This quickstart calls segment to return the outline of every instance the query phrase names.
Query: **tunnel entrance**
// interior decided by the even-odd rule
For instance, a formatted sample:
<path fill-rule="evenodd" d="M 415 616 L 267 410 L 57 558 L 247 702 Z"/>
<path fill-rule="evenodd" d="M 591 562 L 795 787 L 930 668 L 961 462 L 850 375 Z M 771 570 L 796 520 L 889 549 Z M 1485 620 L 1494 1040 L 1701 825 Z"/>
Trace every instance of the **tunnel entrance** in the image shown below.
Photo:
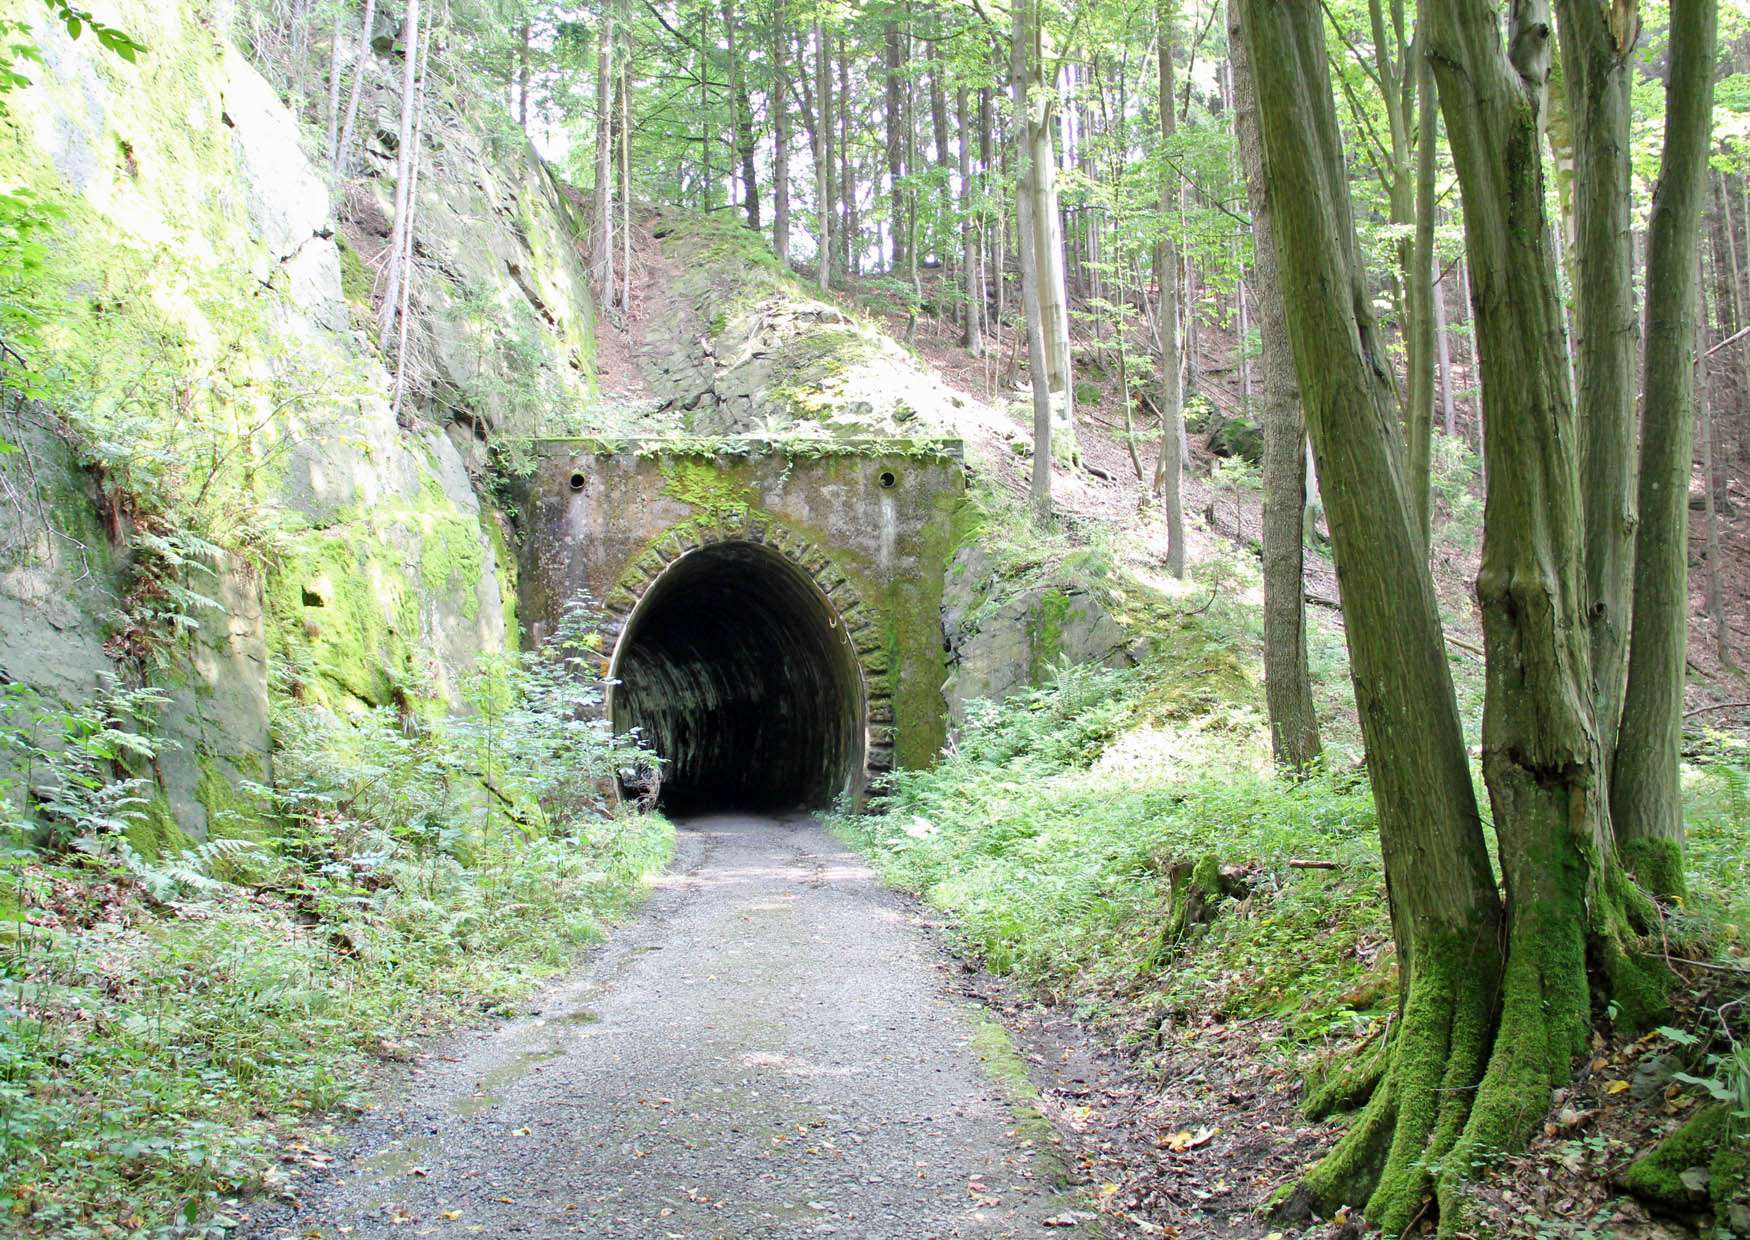
<path fill-rule="evenodd" d="M 677 815 L 727 809 L 770 811 L 828 806 L 841 794 L 859 792 L 866 744 L 866 699 L 861 669 L 839 612 L 810 577 L 780 552 L 756 543 L 731 541 L 701 547 L 675 560 L 652 582 L 628 619 L 613 655 L 608 708 L 616 732 L 636 728 L 644 743 L 666 759 L 659 804 Z"/>

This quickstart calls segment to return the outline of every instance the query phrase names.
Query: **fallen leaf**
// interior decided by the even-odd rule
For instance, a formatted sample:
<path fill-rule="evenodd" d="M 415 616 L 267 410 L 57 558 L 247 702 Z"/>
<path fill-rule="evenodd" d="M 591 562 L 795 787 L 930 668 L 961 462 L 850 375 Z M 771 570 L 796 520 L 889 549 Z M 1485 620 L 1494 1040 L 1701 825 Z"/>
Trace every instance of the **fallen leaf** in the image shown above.
<path fill-rule="evenodd" d="M 449 1210 L 441 1212 L 440 1217 L 446 1221 L 458 1221 L 461 1217 L 461 1210 Z"/>
<path fill-rule="evenodd" d="M 1617 1079 L 1608 1082 L 1605 1088 L 1606 1094 L 1611 1095 L 1619 1094 L 1626 1091 L 1630 1088 L 1630 1084 L 1627 1080 Z"/>
<path fill-rule="evenodd" d="M 1211 1127 L 1201 1127 L 1195 1131 L 1182 1130 L 1171 1135 L 1165 1143 L 1167 1149 L 1175 1153 L 1182 1153 L 1206 1143 L 1219 1132 L 1219 1128 Z"/>

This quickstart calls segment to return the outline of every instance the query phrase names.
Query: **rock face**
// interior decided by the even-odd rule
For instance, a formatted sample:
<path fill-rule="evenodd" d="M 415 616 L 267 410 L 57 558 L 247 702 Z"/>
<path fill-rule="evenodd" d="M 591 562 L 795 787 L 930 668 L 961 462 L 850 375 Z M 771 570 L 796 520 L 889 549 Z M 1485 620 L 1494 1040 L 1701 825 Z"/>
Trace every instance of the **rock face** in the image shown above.
<path fill-rule="evenodd" d="M 119 0 L 106 15 L 152 49 L 133 66 L 66 32 L 42 7 L 23 13 L 44 56 L 29 86 L 8 93 L 0 140 L 0 174 L 55 210 L 35 305 L 44 355 L 80 361 L 59 369 L 43 404 L 0 413 L 0 439 L 21 449 L 0 455 L 0 679 L 28 686 L 50 701 L 87 698 L 109 674 L 148 679 L 171 695 L 159 730 L 178 745 L 160 761 L 163 807 L 193 837 L 220 829 L 237 778 L 263 778 L 271 767 L 270 687 L 338 711 L 392 704 L 406 711 L 439 711 L 457 703 L 458 680 L 479 654 L 516 644 L 514 562 L 473 482 L 485 433 L 528 428 L 546 403 L 578 401 L 590 386 L 592 320 L 570 207 L 523 139 L 488 138 L 481 119 L 438 111 L 429 124 L 442 138 L 421 174 L 418 214 L 423 339 L 415 343 L 414 400 L 398 424 L 387 399 L 392 383 L 368 335 L 370 283 L 359 253 L 372 228 L 338 221 L 330 187 L 298 122 L 220 29 L 173 0 Z M 219 544 L 186 584 L 219 606 L 195 611 L 198 629 L 141 657 L 115 658 L 149 573 L 142 534 L 180 522 Z M 394 171 L 381 138 L 396 107 L 389 62 L 379 54 L 369 66 L 352 216 L 386 225 Z M 100 470 L 105 435 L 154 462 L 153 497 L 132 493 L 135 480 Z M 251 463 L 220 504 L 199 481 L 240 453 Z"/>
<path fill-rule="evenodd" d="M 438 137 L 424 145 L 414 210 L 421 276 L 413 291 L 415 336 L 408 353 L 421 360 L 417 388 L 428 420 L 448 428 L 473 466 L 479 445 L 491 434 L 536 435 L 555 416 L 586 404 L 593 382 L 594 316 L 577 240 L 585 233 L 581 216 L 523 134 L 503 117 L 440 113 L 427 124 Z M 368 59 L 352 168 L 359 180 L 351 192 L 340 232 L 354 287 L 367 290 L 392 228 L 401 62 L 385 39 Z"/>
<path fill-rule="evenodd" d="M 942 604 L 949 655 L 949 673 L 944 692 L 951 720 L 957 725 L 965 721 L 967 703 L 976 700 L 999 700 L 1018 690 L 1045 682 L 1062 662 L 1127 666 L 1137 661 L 1133 641 L 1093 590 L 1085 587 L 1036 584 L 1015 587 L 1007 585 L 993 565 L 990 553 L 975 541 L 961 546 L 949 566 Z"/>
<path fill-rule="evenodd" d="M 785 270 L 761 238 L 728 221 L 670 211 L 653 226 L 666 262 L 678 270 L 671 289 L 680 311 L 663 319 L 645 369 L 666 410 L 679 413 L 682 429 L 700 435 L 787 434 L 839 439 L 951 435 L 962 399 L 946 390 L 905 350 L 876 329 L 813 294 Z"/>

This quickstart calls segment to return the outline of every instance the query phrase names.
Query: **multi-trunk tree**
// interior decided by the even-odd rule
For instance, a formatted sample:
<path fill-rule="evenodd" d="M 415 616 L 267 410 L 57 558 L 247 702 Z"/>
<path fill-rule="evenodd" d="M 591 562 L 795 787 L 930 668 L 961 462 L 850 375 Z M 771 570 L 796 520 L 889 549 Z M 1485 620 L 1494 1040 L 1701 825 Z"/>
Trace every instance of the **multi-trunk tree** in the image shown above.
<path fill-rule="evenodd" d="M 1652 906 L 1621 866 L 1610 820 L 1609 774 L 1599 737 L 1584 567 L 1582 472 L 1551 231 L 1544 217 L 1540 117 L 1554 36 L 1546 9 L 1530 0 L 1515 5 L 1508 38 L 1487 0 L 1427 0 L 1423 26 L 1461 187 L 1484 396 L 1489 487 L 1478 595 L 1487 649 L 1483 760 L 1505 891 L 1497 896 L 1471 794 L 1445 666 L 1440 626 L 1405 477 L 1403 447 L 1359 264 L 1318 12 L 1270 0 L 1243 0 L 1243 24 L 1257 85 L 1290 333 L 1339 569 L 1352 670 L 1375 792 L 1402 974 L 1402 1012 L 1381 1075 L 1359 1120 L 1299 1187 L 1301 1201 L 1365 1203 L 1367 1218 L 1391 1233 L 1405 1228 L 1437 1189 L 1443 1232 L 1459 1230 L 1460 1189 L 1475 1168 L 1526 1138 L 1590 1036 L 1595 988 L 1631 1021 L 1647 1019 L 1661 1003 L 1661 977 L 1632 953 Z M 1699 0 L 1673 30 L 1674 54 L 1712 62 L 1713 3 Z M 1672 74 L 1670 106 L 1706 109 L 1706 98 L 1682 97 L 1688 78 Z M 1406 787 L 1409 770 L 1430 776 Z"/>

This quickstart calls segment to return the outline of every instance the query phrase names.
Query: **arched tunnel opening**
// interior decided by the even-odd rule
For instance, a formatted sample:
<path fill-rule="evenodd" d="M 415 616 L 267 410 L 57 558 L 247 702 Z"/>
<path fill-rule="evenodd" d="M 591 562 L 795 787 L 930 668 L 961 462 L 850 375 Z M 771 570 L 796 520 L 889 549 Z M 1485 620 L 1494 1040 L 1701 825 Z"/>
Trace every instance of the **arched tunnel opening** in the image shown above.
<path fill-rule="evenodd" d="M 637 729 L 641 741 L 665 759 L 658 801 L 664 810 L 681 816 L 731 808 L 767 812 L 828 806 L 843 793 L 857 792 L 865 746 L 865 698 L 860 666 L 836 609 L 809 576 L 777 551 L 753 542 L 726 542 L 703 547 L 676 560 L 652 583 L 628 620 L 615 651 L 609 710 L 616 732 Z"/>

